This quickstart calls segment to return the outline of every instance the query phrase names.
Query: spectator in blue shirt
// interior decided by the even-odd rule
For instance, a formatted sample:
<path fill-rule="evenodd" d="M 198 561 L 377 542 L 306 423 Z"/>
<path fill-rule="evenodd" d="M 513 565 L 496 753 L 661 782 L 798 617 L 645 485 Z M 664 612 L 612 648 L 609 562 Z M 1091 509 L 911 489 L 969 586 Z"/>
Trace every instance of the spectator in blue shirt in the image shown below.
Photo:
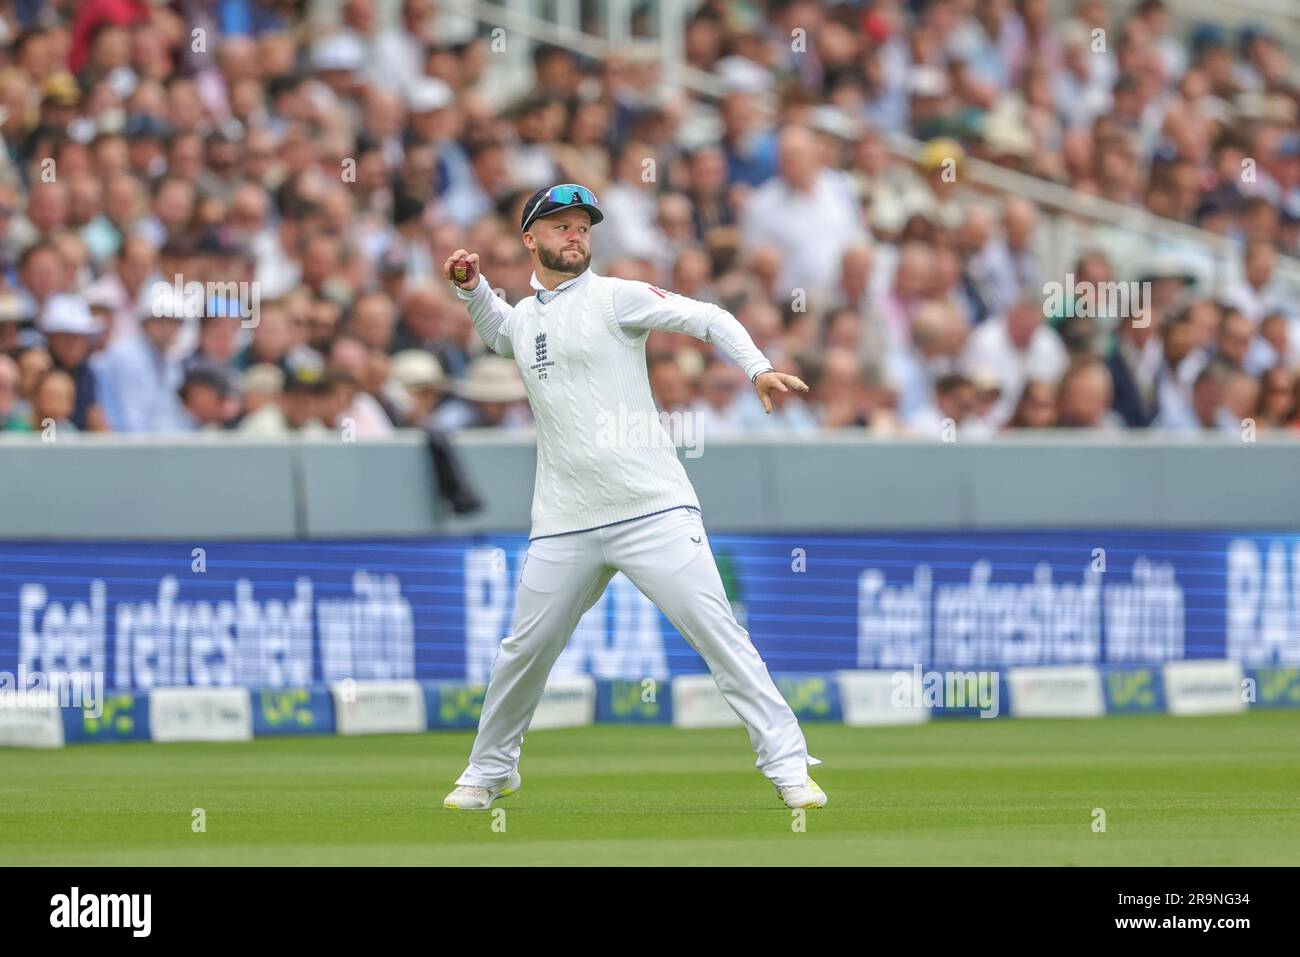
<path fill-rule="evenodd" d="M 169 357 L 169 351 L 181 327 L 183 312 L 181 308 L 167 308 L 168 304 L 154 303 L 158 307 L 142 315 L 138 333 L 118 342 L 100 356 L 96 366 L 98 388 L 105 413 L 113 430 L 125 432 L 174 432 L 191 430 L 192 424 L 182 407 L 178 392 L 184 378 L 181 360 Z"/>

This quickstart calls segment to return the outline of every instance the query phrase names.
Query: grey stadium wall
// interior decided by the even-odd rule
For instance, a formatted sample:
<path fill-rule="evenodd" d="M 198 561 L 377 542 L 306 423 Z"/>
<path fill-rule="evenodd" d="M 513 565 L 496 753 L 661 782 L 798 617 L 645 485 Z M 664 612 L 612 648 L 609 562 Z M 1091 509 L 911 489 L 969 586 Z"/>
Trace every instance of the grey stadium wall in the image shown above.
<path fill-rule="evenodd" d="M 1262 437 L 1258 440 L 1063 437 L 1058 431 L 986 442 L 879 441 L 845 434 L 706 442 L 683 462 L 698 492 L 708 528 L 720 532 L 1016 529 L 1020 528 L 1289 529 L 1300 527 L 1300 440 Z M 436 498 L 432 465 L 422 434 L 404 431 L 391 440 L 346 442 L 333 437 L 268 441 L 221 434 L 178 439 L 78 436 L 47 443 L 28 436 L 0 436 L 0 538 L 14 540 L 314 539 L 455 535 L 485 531 L 527 532 L 536 452 L 531 438 L 463 433 L 454 442 L 486 507 L 473 517 L 454 517 Z"/>

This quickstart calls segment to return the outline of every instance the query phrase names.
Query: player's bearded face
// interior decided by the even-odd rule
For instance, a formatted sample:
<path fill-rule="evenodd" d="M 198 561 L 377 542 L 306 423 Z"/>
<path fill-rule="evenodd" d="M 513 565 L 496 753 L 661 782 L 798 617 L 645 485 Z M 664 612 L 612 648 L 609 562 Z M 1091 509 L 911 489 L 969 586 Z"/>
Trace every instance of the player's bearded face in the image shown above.
<path fill-rule="evenodd" d="M 559 273 L 571 273 L 575 276 L 587 267 L 591 260 L 591 251 L 581 247 L 574 248 L 571 239 L 565 237 L 553 246 L 543 246 L 538 243 L 537 256 L 545 267 Z"/>
<path fill-rule="evenodd" d="M 545 242 L 539 242 L 538 249 L 539 260 L 544 267 L 555 272 L 577 275 L 587 269 L 591 258 L 590 249 L 575 236 L 562 234 Z"/>

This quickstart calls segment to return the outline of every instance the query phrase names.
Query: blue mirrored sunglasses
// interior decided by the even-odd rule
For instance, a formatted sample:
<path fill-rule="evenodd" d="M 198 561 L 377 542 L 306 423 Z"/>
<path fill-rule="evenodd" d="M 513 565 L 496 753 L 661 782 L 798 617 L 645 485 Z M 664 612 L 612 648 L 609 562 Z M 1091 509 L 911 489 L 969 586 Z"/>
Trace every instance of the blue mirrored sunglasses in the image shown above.
<path fill-rule="evenodd" d="M 583 204 L 596 205 L 597 201 L 593 192 L 585 187 L 573 184 L 555 186 L 550 190 L 547 197 L 550 201 L 565 205 L 571 204 L 576 201 Z"/>
<path fill-rule="evenodd" d="M 590 189 L 576 184 L 566 184 L 553 187 L 535 204 L 528 217 L 527 224 L 531 223 L 537 212 L 543 204 L 549 202 L 561 205 L 568 205 L 576 203 L 594 206 L 598 206 L 597 198 Z"/>

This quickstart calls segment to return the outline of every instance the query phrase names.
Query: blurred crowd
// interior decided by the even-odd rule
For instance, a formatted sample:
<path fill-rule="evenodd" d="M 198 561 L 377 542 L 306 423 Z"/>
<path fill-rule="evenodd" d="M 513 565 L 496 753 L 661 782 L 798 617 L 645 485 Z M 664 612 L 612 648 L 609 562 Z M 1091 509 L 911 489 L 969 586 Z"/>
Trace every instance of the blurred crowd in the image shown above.
<path fill-rule="evenodd" d="M 593 269 L 717 303 L 735 314 L 775 365 L 810 382 L 808 397 L 783 396 L 767 417 L 743 374 L 706 343 L 656 331 L 646 345 L 651 386 L 662 411 L 696 413 L 705 436 L 854 427 L 882 435 L 979 438 L 1018 428 L 1150 429 L 1184 433 L 1300 428 L 1300 302 L 1279 276 L 1280 257 L 1300 256 L 1300 101 L 1294 64 L 1268 31 L 1199 24 L 1176 32 L 1162 0 L 1138 0 L 1117 16 L 1100 0 L 1067 3 L 1069 17 L 1050 17 L 1047 0 L 703 1 L 690 16 L 681 42 L 686 64 L 714 77 L 718 96 L 664 85 L 659 60 L 627 49 L 597 60 L 549 46 L 531 47 L 528 88 L 512 94 L 499 37 L 428 0 L 347 0 L 332 6 L 258 0 L 0 1 L 0 430 L 327 432 L 380 437 L 399 427 L 528 429 L 531 419 L 515 363 L 486 352 L 439 266 L 459 246 L 480 253 L 484 275 L 512 303 L 530 294 L 531 265 L 517 230 L 523 199 L 542 185 L 577 181 L 594 189 L 606 218 L 593 231 Z M 964 173 L 975 158 L 1217 234 L 1232 245 L 1233 275 L 1224 281 L 1195 241 L 1152 242 L 1143 262 L 1124 261 L 1100 238 L 1058 269 L 1046 213 L 1028 199 L 976 188 Z M 1141 302 L 1076 309 L 1089 290 L 1131 281 L 1145 284 Z M 926 141 L 918 161 L 904 163 L 888 147 L 895 132 Z M 634 34 L 654 18 L 646 4 L 635 8 Z"/>

